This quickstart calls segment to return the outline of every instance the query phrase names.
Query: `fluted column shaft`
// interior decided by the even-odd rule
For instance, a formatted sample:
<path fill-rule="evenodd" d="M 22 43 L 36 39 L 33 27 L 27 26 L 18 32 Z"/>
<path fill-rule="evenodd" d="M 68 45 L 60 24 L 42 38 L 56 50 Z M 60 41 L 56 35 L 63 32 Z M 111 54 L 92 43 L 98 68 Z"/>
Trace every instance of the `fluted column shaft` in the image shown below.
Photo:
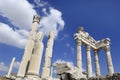
<path fill-rule="evenodd" d="M 112 60 L 110 52 L 110 46 L 109 45 L 105 47 L 106 56 L 107 62 L 108 71 L 108 75 L 113 75 L 114 71 L 113 64 L 112 65 Z"/>
<path fill-rule="evenodd" d="M 76 51 L 77 62 L 77 66 L 80 71 L 81 75 L 82 73 L 82 53 L 81 48 L 82 42 L 80 41 L 76 41 L 76 45 L 77 53 Z"/>
<path fill-rule="evenodd" d="M 98 55 L 98 51 L 96 50 L 94 50 L 95 63 L 95 66 L 96 76 L 100 76 L 100 67 Z"/>
<path fill-rule="evenodd" d="M 92 75 L 92 69 L 91 56 L 91 52 L 90 54 L 91 47 L 87 45 L 86 47 L 86 51 L 87 63 L 87 71 L 88 75 L 86 76 L 91 77 Z"/>
<path fill-rule="evenodd" d="M 54 39 L 54 32 L 52 31 L 50 31 L 49 38 L 47 44 L 47 46 L 45 54 L 44 65 L 42 69 L 42 76 L 40 77 L 44 78 L 47 78 L 51 76 L 51 61 L 53 49 Z"/>
<path fill-rule="evenodd" d="M 39 22 L 40 22 L 40 17 L 36 15 L 35 15 L 33 19 L 33 22 L 30 34 L 29 35 L 28 40 L 25 47 L 24 55 L 23 55 L 21 63 L 18 71 L 17 78 L 21 78 L 24 77 L 27 71 L 27 69 L 31 55 L 34 47 L 34 45 L 36 34 Z M 17 79 L 16 78 L 16 80 L 17 80 Z"/>
<path fill-rule="evenodd" d="M 37 33 L 37 34 L 36 38 L 37 36 L 36 41 L 36 43 L 35 44 L 33 53 L 31 57 L 29 66 L 27 74 L 28 78 L 30 74 L 31 77 L 31 75 L 35 75 L 32 77 L 37 76 L 39 76 L 39 73 L 42 56 L 43 50 L 43 44 L 42 39 L 43 41 L 43 36 L 42 32 L 41 32 Z"/>

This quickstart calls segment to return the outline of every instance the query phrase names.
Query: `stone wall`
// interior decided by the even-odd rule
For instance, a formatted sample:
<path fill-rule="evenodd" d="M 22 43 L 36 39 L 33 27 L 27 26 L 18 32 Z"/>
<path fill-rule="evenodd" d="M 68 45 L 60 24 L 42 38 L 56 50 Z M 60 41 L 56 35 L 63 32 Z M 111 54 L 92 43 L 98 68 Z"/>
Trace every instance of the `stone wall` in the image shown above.
<path fill-rule="evenodd" d="M 105 76 L 95 77 L 87 79 L 89 80 L 120 80 L 120 73 L 114 73 L 113 76 L 108 76 L 108 75 L 104 77 Z"/>
<path fill-rule="evenodd" d="M 76 79 L 79 80 L 120 80 L 120 73 L 114 73 L 113 76 L 107 76 L 109 75 L 105 76 L 96 77 L 92 77 L 88 79 L 83 78 L 79 79 Z M 71 75 L 67 74 L 69 77 L 69 80 L 75 80 L 77 80 L 71 77 L 70 76 Z"/>

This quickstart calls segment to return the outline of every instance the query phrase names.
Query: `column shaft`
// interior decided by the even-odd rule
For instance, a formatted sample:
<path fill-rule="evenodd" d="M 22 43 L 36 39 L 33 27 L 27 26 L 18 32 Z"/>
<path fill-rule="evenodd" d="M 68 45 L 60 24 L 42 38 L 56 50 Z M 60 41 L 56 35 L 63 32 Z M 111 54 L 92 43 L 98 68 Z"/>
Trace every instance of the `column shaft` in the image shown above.
<path fill-rule="evenodd" d="M 112 60 L 110 52 L 110 46 L 106 46 L 105 49 L 107 62 L 108 70 L 108 75 L 113 75 L 114 71 L 113 64 L 112 65 Z"/>
<path fill-rule="evenodd" d="M 11 72 L 15 61 L 15 57 L 14 57 L 11 62 L 9 70 L 7 75 L 6 76 L 6 77 L 10 77 L 11 76 Z"/>
<path fill-rule="evenodd" d="M 91 47 L 87 45 L 86 50 L 87 63 L 87 69 L 88 77 L 92 77 L 92 66 L 91 59 L 91 55 L 90 51 Z"/>
<path fill-rule="evenodd" d="M 35 15 L 33 19 L 33 22 L 30 34 L 29 35 L 28 40 L 25 47 L 24 55 L 23 55 L 21 63 L 17 74 L 17 78 L 21 78 L 24 77 L 28 68 L 29 61 L 31 57 L 31 56 L 34 46 L 36 34 L 39 22 L 40 22 L 40 17 L 36 15 Z"/>
<path fill-rule="evenodd" d="M 33 53 L 31 57 L 29 66 L 28 71 L 26 76 L 28 77 L 32 75 L 35 75 L 32 77 L 38 76 L 39 78 L 39 73 L 41 62 L 43 50 L 43 46 L 42 39 L 43 41 L 43 36 L 42 32 L 41 32 L 37 33 L 37 34 L 36 38 L 37 36 L 36 41 L 36 43 L 35 44 Z"/>
<path fill-rule="evenodd" d="M 40 77 L 45 78 L 47 78 L 51 76 L 51 72 L 50 74 L 51 70 L 51 60 L 53 51 L 54 37 L 54 32 L 52 31 L 50 31 L 49 38 L 47 44 L 47 46 L 45 54 L 44 65 L 42 69 L 42 76 Z"/>
<path fill-rule="evenodd" d="M 96 50 L 94 50 L 95 62 L 95 66 L 96 76 L 100 76 L 100 67 L 98 55 L 98 51 Z"/>
<path fill-rule="evenodd" d="M 82 42 L 80 41 L 76 41 L 76 46 L 77 50 L 76 54 L 77 62 L 77 66 L 80 71 L 81 75 L 82 73 L 82 53 L 81 48 Z"/>

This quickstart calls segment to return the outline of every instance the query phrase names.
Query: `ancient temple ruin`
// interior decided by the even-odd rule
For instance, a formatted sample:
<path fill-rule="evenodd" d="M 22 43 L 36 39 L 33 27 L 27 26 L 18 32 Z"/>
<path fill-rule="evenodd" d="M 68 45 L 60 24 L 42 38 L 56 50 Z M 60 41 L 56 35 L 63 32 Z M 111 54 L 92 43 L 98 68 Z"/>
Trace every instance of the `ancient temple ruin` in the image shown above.
<path fill-rule="evenodd" d="M 29 35 L 28 40 L 26 44 L 24 54 L 19 68 L 16 80 L 23 80 L 21 79 L 28 80 L 40 80 L 46 78 L 44 79 L 49 79 L 51 70 L 51 62 L 52 52 L 54 40 L 54 32 L 52 31 L 50 31 L 49 37 L 46 50 L 45 58 L 44 58 L 45 60 L 41 78 L 40 79 L 39 73 L 40 67 L 42 56 L 44 45 L 42 41 L 43 39 L 43 33 L 41 32 L 37 32 L 38 25 L 40 21 L 40 17 L 36 15 L 35 15 L 33 19 L 33 22 L 30 34 Z"/>
<path fill-rule="evenodd" d="M 74 39 L 76 43 L 76 66 L 72 66 L 68 63 L 60 63 L 52 64 L 51 62 L 53 50 L 54 40 L 54 32 L 52 31 L 50 31 L 49 36 L 45 53 L 44 62 L 44 64 L 42 68 L 42 73 L 41 75 L 39 74 L 41 63 L 42 56 L 44 47 L 43 40 L 43 33 L 41 32 L 37 32 L 37 29 L 40 22 L 40 17 L 37 15 L 36 14 L 33 18 L 33 22 L 31 30 L 25 47 L 24 54 L 22 58 L 20 66 L 16 77 L 12 78 L 10 76 L 15 59 L 16 58 L 13 58 L 8 74 L 5 76 L 10 79 L 21 80 L 99 80 L 99 79 L 101 75 L 99 60 L 98 56 L 99 51 L 103 49 L 105 51 L 107 62 L 106 62 L 108 70 L 108 76 L 112 76 L 113 78 L 114 72 L 114 67 L 113 67 L 111 55 L 110 50 L 110 39 L 108 38 L 96 41 L 93 37 L 88 34 L 90 33 L 85 32 L 83 27 L 78 28 L 77 33 L 74 34 Z M 86 48 L 86 54 L 87 72 L 82 72 L 82 50 L 81 46 L 84 45 Z M 96 76 L 93 76 L 92 68 L 91 55 L 91 51 L 92 49 L 94 51 L 94 55 L 95 71 Z M 51 68 L 52 66 L 56 67 L 56 72 L 57 78 L 52 78 L 52 72 Z M 97 79 L 96 79 L 92 77 L 97 77 Z M 106 80 L 107 78 L 103 79 Z M 109 78 L 108 80 L 110 80 Z M 116 78 L 115 80 L 117 80 Z"/>
<path fill-rule="evenodd" d="M 82 56 L 81 58 L 82 54 L 81 45 L 85 45 L 86 47 L 86 53 L 87 57 L 86 55 L 87 61 L 87 71 L 88 75 L 86 76 L 91 77 L 92 73 L 92 68 L 91 59 L 91 55 L 90 50 L 93 50 L 94 51 L 95 63 L 96 76 L 100 76 L 100 66 L 99 62 L 98 55 L 99 50 L 104 49 L 106 54 L 107 63 L 108 71 L 108 75 L 112 75 L 114 72 L 113 63 L 112 65 L 112 60 L 110 52 L 110 40 L 109 38 L 103 39 L 99 41 L 95 41 L 95 39 L 91 37 L 88 33 L 84 31 L 83 27 L 79 28 L 77 33 L 75 33 L 74 38 L 76 42 L 77 54 L 77 66 L 80 70 L 82 73 Z"/>
<path fill-rule="evenodd" d="M 65 77 L 69 75 L 68 74 L 72 76 L 74 79 L 78 79 L 85 78 L 85 79 L 93 77 L 92 66 L 91 57 L 91 53 L 90 53 L 92 49 L 94 52 L 94 57 L 95 69 L 96 73 L 95 71 L 96 77 L 102 76 L 101 75 L 100 66 L 99 62 L 98 53 L 102 48 L 105 51 L 106 55 L 107 63 L 108 71 L 108 75 L 111 76 L 112 76 L 114 72 L 113 63 L 112 65 L 112 60 L 110 52 L 110 39 L 108 38 L 97 41 L 92 37 L 88 34 L 90 33 L 85 32 L 83 27 L 79 27 L 81 28 L 78 28 L 77 33 L 74 34 L 74 39 L 76 43 L 76 66 L 75 68 L 71 66 L 66 63 L 66 64 L 64 63 L 60 64 L 56 64 L 57 70 L 57 74 L 60 75 L 64 75 L 64 78 L 66 78 L 62 80 L 69 80 L 69 79 Z M 81 47 L 83 44 L 86 48 L 86 57 L 87 61 L 86 59 L 87 67 L 87 72 L 85 75 L 82 71 L 82 51 Z M 62 69 L 64 69 L 66 70 L 64 70 L 62 71 Z M 66 73 L 67 75 L 64 74 Z M 59 68 L 63 68 L 61 69 Z"/>

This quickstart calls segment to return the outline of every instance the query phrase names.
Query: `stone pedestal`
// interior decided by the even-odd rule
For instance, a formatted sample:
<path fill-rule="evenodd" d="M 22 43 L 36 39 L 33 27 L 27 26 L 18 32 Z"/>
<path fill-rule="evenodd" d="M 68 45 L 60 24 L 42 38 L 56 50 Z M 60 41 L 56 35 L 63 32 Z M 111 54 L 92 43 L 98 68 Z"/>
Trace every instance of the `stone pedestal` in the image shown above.
<path fill-rule="evenodd" d="M 90 77 L 92 77 L 92 69 L 91 56 L 91 52 L 90 54 L 91 47 L 87 45 L 86 47 L 86 51 L 87 63 L 87 70 L 88 76 L 87 74 L 88 79 Z"/>
<path fill-rule="evenodd" d="M 46 78 L 50 77 L 51 73 L 50 72 L 50 68 L 44 67 L 42 71 L 42 78 Z"/>
<path fill-rule="evenodd" d="M 100 76 L 100 67 L 98 55 L 98 51 L 96 50 L 94 50 L 95 62 L 95 66 L 96 76 Z"/>

